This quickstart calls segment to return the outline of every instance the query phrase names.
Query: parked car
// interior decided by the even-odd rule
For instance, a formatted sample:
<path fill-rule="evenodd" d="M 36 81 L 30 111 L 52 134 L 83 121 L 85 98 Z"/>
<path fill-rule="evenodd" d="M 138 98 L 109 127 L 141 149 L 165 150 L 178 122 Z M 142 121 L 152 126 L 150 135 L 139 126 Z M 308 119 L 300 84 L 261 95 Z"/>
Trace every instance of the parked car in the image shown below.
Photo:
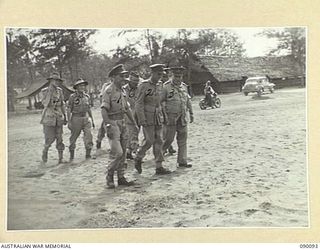
<path fill-rule="evenodd" d="M 258 96 L 260 96 L 267 90 L 271 92 L 269 93 L 273 93 L 274 91 L 275 84 L 270 82 L 269 81 L 267 77 L 251 77 L 247 79 L 242 89 L 242 91 L 246 97 L 250 92 L 256 92 Z"/>

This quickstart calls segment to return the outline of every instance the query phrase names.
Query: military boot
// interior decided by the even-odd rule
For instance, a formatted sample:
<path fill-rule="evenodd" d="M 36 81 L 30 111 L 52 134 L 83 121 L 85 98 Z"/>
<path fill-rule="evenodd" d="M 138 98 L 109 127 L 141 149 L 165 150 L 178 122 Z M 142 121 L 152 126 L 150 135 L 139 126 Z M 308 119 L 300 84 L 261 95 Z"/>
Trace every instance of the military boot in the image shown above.
<path fill-rule="evenodd" d="M 90 159 L 91 157 L 91 149 L 86 149 L 86 157 L 85 155 L 86 159 Z"/>
<path fill-rule="evenodd" d="M 108 188 L 115 188 L 114 179 L 114 174 L 112 174 L 108 173 L 106 177 L 106 183 Z"/>
<path fill-rule="evenodd" d="M 133 186 L 134 184 L 134 182 L 132 181 L 128 182 L 124 176 L 120 177 L 118 177 L 118 185 L 121 186 L 121 185 L 124 186 Z"/>
<path fill-rule="evenodd" d="M 135 160 L 135 168 L 138 172 L 140 175 L 142 172 L 142 168 L 141 163 L 142 165 L 142 160 L 137 158 Z"/>
<path fill-rule="evenodd" d="M 192 166 L 193 165 L 188 163 L 182 164 L 179 163 L 178 166 L 178 168 L 191 168 Z"/>
<path fill-rule="evenodd" d="M 168 149 L 169 154 L 173 154 L 177 152 L 176 151 L 171 144 Z"/>
<path fill-rule="evenodd" d="M 45 149 L 43 149 L 42 156 L 42 160 L 45 164 L 47 162 L 48 158 L 48 150 L 46 147 Z"/>
<path fill-rule="evenodd" d="M 156 175 L 164 175 L 172 173 L 171 172 L 171 171 L 163 167 L 157 167 L 156 170 Z"/>
<path fill-rule="evenodd" d="M 58 151 L 59 159 L 58 163 L 60 163 L 58 164 L 63 163 L 63 152 L 64 151 L 60 150 Z"/>
<path fill-rule="evenodd" d="M 70 154 L 70 162 L 73 161 L 74 157 L 74 150 L 69 150 Z"/>

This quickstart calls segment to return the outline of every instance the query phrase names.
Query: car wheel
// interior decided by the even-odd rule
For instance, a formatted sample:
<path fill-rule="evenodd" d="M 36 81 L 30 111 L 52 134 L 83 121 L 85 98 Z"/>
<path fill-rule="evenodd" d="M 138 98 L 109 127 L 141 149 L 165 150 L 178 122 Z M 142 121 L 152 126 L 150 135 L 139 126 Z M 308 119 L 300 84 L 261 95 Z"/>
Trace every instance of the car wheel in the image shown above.
<path fill-rule="evenodd" d="M 215 102 L 215 106 L 218 108 L 222 107 L 221 106 L 221 102 L 220 98 L 216 98 Z"/>
<path fill-rule="evenodd" d="M 248 92 L 244 92 L 244 95 L 247 96 L 248 94 Z"/>
<path fill-rule="evenodd" d="M 270 93 L 274 93 L 274 88 L 270 88 Z"/>

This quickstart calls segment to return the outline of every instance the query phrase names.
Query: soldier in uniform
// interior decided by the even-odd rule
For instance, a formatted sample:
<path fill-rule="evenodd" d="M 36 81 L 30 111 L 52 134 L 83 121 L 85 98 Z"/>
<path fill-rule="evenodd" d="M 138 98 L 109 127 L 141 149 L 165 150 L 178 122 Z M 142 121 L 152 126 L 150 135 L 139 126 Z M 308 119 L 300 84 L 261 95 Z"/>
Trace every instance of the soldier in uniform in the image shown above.
<path fill-rule="evenodd" d="M 74 153 L 77 139 L 82 130 L 84 134 L 84 138 L 83 136 L 86 152 L 86 159 L 91 158 L 91 152 L 93 144 L 91 130 L 91 124 L 89 118 L 90 117 L 93 127 L 95 127 L 93 118 L 92 113 L 90 107 L 90 96 L 84 92 L 88 83 L 88 82 L 82 79 L 78 79 L 76 83 L 72 86 L 76 91 L 74 94 L 70 95 L 67 108 L 68 122 L 68 127 L 71 131 L 69 150 L 70 152 L 70 161 L 74 160 Z"/>
<path fill-rule="evenodd" d="M 162 129 L 163 121 L 163 116 L 162 109 L 160 101 L 160 97 L 162 89 L 162 84 L 160 80 L 163 74 L 164 65 L 160 64 L 155 64 L 150 66 L 151 72 L 152 70 L 150 79 L 142 81 L 138 88 L 136 103 L 136 112 L 138 120 L 138 125 L 143 126 L 144 139 L 141 146 L 139 148 L 135 160 L 135 167 L 139 174 L 142 172 L 142 160 L 145 155 L 147 150 L 153 146 L 153 152 L 155 157 L 156 167 L 156 174 L 168 174 L 172 172 L 162 166 L 163 158 L 162 146 L 163 142 L 163 133 Z"/>
<path fill-rule="evenodd" d="M 161 80 L 163 84 L 168 81 L 169 81 L 169 80 L 171 76 L 170 72 L 170 68 L 166 67 L 168 68 L 164 68 L 164 73 Z M 173 147 L 171 144 L 168 149 L 168 150 L 163 152 L 164 154 L 169 153 L 171 155 L 172 155 L 177 152 L 176 151 Z M 164 125 L 163 130 L 163 138 L 165 138 L 166 131 L 165 128 L 166 128 Z"/>
<path fill-rule="evenodd" d="M 97 137 L 96 144 L 97 149 L 100 149 L 102 141 L 105 136 L 104 122 L 102 121 L 100 128 L 99 128 Z M 102 102 L 102 97 L 105 90 L 111 83 L 111 81 L 107 81 L 109 82 L 104 83 L 101 89 L 100 96 L 101 104 Z M 125 78 L 126 78 L 130 77 L 128 75 L 129 72 L 128 71 L 124 71 Z"/>
<path fill-rule="evenodd" d="M 132 113 L 124 92 L 122 88 L 125 82 L 125 78 L 127 71 L 125 71 L 122 64 L 120 64 L 111 69 L 108 76 L 112 78 L 112 83 L 107 87 L 103 94 L 102 100 L 101 111 L 106 133 L 110 143 L 112 160 L 108 166 L 107 171 L 106 181 L 108 188 L 115 188 L 114 179 L 114 172 L 117 171 L 118 179 L 118 185 L 130 186 L 134 184 L 133 182 L 128 182 L 124 176 L 126 152 L 128 138 L 128 134 L 125 117 L 126 115 L 134 125 L 135 123 Z"/>
<path fill-rule="evenodd" d="M 182 67 L 172 67 L 171 69 L 173 76 L 169 81 L 165 83 L 163 89 L 162 93 L 161 100 L 164 104 L 164 111 L 166 123 L 165 126 L 166 132 L 166 136 L 164 140 L 163 149 L 164 151 L 167 150 L 172 143 L 176 134 L 177 134 L 178 154 L 177 162 L 179 167 L 184 168 L 192 167 L 192 165 L 187 163 L 187 111 L 190 115 L 190 123 L 192 123 L 194 119 L 190 97 L 188 93 L 187 85 L 182 82 L 183 70 L 185 69 Z"/>
<path fill-rule="evenodd" d="M 56 140 L 56 147 L 58 151 L 59 163 L 62 163 L 63 159 L 63 152 L 65 147 L 62 136 L 63 132 L 63 125 L 67 124 L 66 119 L 65 105 L 64 101 L 63 90 L 58 86 L 62 79 L 60 78 L 58 73 L 54 73 L 47 79 L 49 82 L 49 86 L 41 90 L 41 101 L 44 106 L 44 109 L 42 113 L 42 117 L 40 122 L 43 126 L 43 130 L 45 138 L 45 143 L 44 148 L 42 154 L 42 161 L 46 164 L 48 157 L 48 151 L 52 143 Z"/>
<path fill-rule="evenodd" d="M 137 121 L 135 113 L 135 106 L 137 90 L 137 86 L 138 86 L 140 79 L 138 73 L 134 72 L 130 72 L 129 78 L 127 83 L 123 88 L 125 92 L 132 111 L 134 117 L 136 121 Z M 127 120 L 127 125 L 129 133 L 129 138 L 127 150 L 127 159 L 134 159 L 132 153 L 136 151 L 138 146 L 138 142 L 139 128 L 137 130 L 136 124 L 133 124 L 128 118 Z"/>

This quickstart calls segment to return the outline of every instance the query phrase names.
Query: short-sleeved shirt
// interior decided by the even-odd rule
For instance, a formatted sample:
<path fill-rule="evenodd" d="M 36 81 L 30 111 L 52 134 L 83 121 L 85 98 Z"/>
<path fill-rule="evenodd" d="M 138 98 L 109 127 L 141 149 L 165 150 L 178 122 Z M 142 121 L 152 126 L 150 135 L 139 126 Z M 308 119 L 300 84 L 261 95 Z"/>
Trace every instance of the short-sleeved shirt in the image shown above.
<path fill-rule="evenodd" d="M 42 99 L 41 97 L 41 101 L 45 108 L 44 109 L 42 113 L 41 121 L 40 123 L 47 126 L 60 126 L 63 124 L 64 120 L 64 116 L 63 109 L 65 104 L 64 102 L 64 98 L 62 89 L 58 87 L 54 88 L 47 87 L 47 88 L 42 89 L 41 93 Z"/>
<path fill-rule="evenodd" d="M 103 94 L 101 108 L 105 108 L 109 116 L 116 115 L 123 115 L 128 112 L 129 106 L 127 102 L 126 94 L 124 90 L 123 89 L 119 89 L 114 83 L 111 83 L 111 84 L 107 86 Z"/>
<path fill-rule="evenodd" d="M 77 114 L 84 113 L 88 112 L 90 109 L 90 96 L 88 95 L 89 94 L 76 92 L 71 95 L 70 95 L 68 103 L 68 109 L 69 109 L 71 113 Z"/>
<path fill-rule="evenodd" d="M 142 81 L 140 85 L 138 86 L 136 103 L 135 108 L 135 112 L 136 112 L 139 124 L 144 123 L 148 125 L 162 125 L 163 119 L 160 98 L 161 100 L 162 82 L 152 83 L 150 78 L 149 80 Z"/>

